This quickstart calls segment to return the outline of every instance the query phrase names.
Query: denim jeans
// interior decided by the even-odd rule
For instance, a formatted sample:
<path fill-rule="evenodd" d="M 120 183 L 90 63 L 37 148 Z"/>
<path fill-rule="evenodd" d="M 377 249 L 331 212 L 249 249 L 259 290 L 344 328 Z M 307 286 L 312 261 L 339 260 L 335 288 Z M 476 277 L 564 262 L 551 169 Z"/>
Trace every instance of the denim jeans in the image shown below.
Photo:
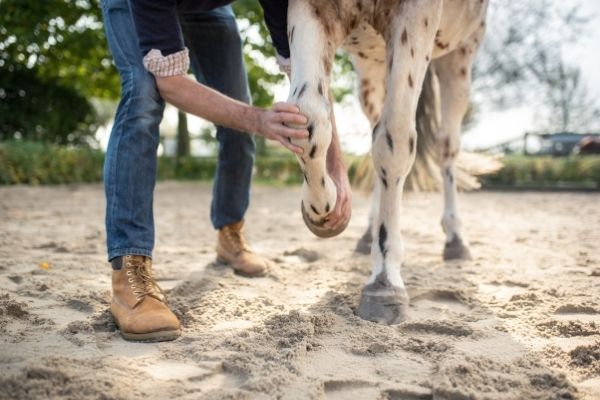
<path fill-rule="evenodd" d="M 128 0 L 101 0 L 107 40 L 116 66 L 121 78 L 121 96 L 107 150 L 104 167 L 104 182 L 106 198 L 106 224 L 108 259 L 124 255 L 143 255 L 151 257 L 154 244 L 153 193 L 156 179 L 157 149 L 159 142 L 159 126 L 164 112 L 164 102 L 160 96 L 153 76 L 144 69 Z M 242 56 L 242 45 L 235 19 L 229 5 L 206 12 L 181 14 L 180 18 L 186 44 L 190 51 L 192 69 L 197 80 L 233 98 L 249 103 L 248 83 Z M 217 126 L 217 137 L 219 144 L 218 163 L 213 186 L 213 197 L 210 211 L 212 223 L 215 229 L 242 220 L 248 207 L 255 147 L 252 135 Z"/>

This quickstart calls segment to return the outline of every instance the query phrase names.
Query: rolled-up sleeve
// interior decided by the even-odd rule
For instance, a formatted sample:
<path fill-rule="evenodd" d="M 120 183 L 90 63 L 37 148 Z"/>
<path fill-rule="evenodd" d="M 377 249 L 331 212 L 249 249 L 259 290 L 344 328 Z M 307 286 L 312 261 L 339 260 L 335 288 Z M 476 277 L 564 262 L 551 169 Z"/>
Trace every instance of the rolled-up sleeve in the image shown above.
<path fill-rule="evenodd" d="M 263 7 L 266 25 L 270 32 L 273 44 L 276 49 L 278 54 L 284 58 L 290 58 L 290 53 L 287 32 L 287 20 L 288 0 L 260 0 L 261 7 Z"/>
<path fill-rule="evenodd" d="M 132 13 L 145 68 L 156 76 L 164 77 L 187 74 L 189 67 L 189 54 L 184 45 L 181 29 L 177 13 L 177 0 L 130 0 Z"/>

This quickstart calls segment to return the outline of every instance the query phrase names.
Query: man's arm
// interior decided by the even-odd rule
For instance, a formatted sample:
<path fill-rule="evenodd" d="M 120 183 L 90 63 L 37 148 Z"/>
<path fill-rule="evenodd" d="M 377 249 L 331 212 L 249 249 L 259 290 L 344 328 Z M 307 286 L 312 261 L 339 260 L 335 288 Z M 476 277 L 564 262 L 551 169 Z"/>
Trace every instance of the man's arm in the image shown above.
<path fill-rule="evenodd" d="M 285 103 L 275 104 L 271 111 L 254 107 L 230 98 L 212 89 L 198 83 L 183 75 L 169 77 L 156 77 L 157 85 L 162 97 L 168 102 L 182 110 L 213 122 L 218 125 L 250 133 L 259 133 L 268 139 L 278 141 L 287 148 L 297 153 L 302 153 L 302 148 L 291 144 L 287 138 L 308 138 L 308 130 L 288 128 L 283 124 L 294 124 L 303 125 L 307 123 L 306 117 L 300 114 L 296 106 Z"/>
<path fill-rule="evenodd" d="M 287 34 L 287 20 L 288 0 L 259 0 L 264 12 L 264 16 L 265 22 L 270 33 L 273 44 L 279 56 L 286 59 L 290 57 L 290 52 Z"/>
<path fill-rule="evenodd" d="M 132 12 L 145 68 L 155 76 L 159 92 L 166 101 L 185 111 L 209 120 L 219 125 L 250 133 L 255 133 L 279 142 L 287 148 L 297 153 L 301 153 L 303 149 L 290 143 L 289 138 L 303 138 L 308 136 L 308 130 L 287 128 L 284 124 L 304 125 L 307 121 L 305 117 L 299 114 L 297 107 L 287 104 L 276 104 L 270 111 L 256 108 L 230 98 L 192 80 L 187 77 L 190 62 L 188 52 L 184 45 L 178 18 L 176 0 L 130 0 Z"/>

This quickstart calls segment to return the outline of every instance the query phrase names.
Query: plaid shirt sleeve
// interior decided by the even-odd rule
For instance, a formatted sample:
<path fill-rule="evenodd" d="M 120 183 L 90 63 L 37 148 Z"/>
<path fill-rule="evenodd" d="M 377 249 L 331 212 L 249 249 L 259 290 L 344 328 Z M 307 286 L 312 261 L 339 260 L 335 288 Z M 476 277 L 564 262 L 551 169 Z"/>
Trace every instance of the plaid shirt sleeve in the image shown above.
<path fill-rule="evenodd" d="M 188 49 L 184 47 L 182 34 L 177 12 L 177 5 L 176 0 L 130 0 L 132 13 L 145 68 L 155 76 L 164 77 L 187 74 L 190 65 Z"/>

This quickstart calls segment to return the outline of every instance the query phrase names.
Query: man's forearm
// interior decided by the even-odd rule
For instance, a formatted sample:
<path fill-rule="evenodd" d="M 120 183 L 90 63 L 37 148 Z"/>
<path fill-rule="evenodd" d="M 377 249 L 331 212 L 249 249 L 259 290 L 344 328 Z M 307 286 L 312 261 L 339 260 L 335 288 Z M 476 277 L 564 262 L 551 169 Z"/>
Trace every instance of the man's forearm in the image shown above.
<path fill-rule="evenodd" d="M 336 126 L 333 112 L 331 112 L 333 129 L 332 130 L 332 137 L 327 156 L 327 166 L 329 171 L 342 169 L 345 173 L 345 165 L 343 159 L 343 155 Z"/>
<path fill-rule="evenodd" d="M 158 89 L 161 95 L 166 101 L 184 111 L 208 120 L 218 125 L 250 133 L 255 133 L 259 131 L 260 115 L 262 110 L 230 98 L 212 89 L 197 83 L 184 75 L 169 77 L 156 77 Z"/>

